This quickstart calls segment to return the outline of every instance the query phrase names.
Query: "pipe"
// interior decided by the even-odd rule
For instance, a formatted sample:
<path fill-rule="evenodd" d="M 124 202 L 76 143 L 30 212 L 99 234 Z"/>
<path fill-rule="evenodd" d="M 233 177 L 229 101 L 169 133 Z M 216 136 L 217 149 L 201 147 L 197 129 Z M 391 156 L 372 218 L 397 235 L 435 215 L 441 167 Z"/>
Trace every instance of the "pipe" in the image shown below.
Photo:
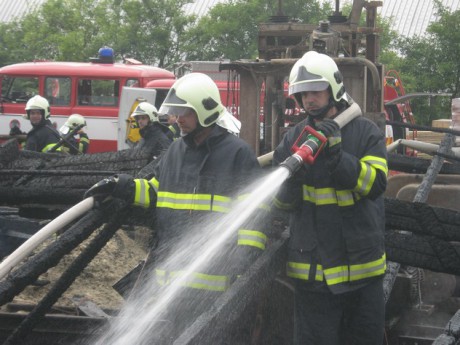
<path fill-rule="evenodd" d="M 91 197 L 85 199 L 56 218 L 32 236 L 4 260 L 0 265 L 0 280 L 4 278 L 14 267 L 31 253 L 42 243 L 52 235 L 78 217 L 85 213 L 93 207 L 95 198 Z"/>
<path fill-rule="evenodd" d="M 440 147 L 440 145 L 413 140 L 403 139 L 399 139 L 391 144 L 387 146 L 387 152 L 392 152 L 401 145 L 403 145 L 416 150 L 429 154 L 436 154 Z M 460 148 L 452 148 L 451 150 L 456 158 L 460 156 Z"/>

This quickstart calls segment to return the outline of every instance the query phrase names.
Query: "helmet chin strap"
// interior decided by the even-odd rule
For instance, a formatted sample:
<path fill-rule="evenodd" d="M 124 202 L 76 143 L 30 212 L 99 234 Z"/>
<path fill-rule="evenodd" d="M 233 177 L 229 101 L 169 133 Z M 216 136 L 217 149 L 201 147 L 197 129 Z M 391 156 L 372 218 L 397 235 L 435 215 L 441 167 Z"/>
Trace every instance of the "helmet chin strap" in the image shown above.
<path fill-rule="evenodd" d="M 328 104 L 318 109 L 314 110 L 306 111 L 308 115 L 313 117 L 317 119 L 323 119 L 329 111 L 335 104 L 335 101 L 331 98 L 330 97 L 329 100 Z"/>

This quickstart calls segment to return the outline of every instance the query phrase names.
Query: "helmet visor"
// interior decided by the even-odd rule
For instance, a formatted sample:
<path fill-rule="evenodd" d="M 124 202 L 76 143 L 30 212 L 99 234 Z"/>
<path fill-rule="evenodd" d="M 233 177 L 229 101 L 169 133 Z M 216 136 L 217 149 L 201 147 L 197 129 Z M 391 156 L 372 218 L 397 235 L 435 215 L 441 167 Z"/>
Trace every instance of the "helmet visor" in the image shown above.
<path fill-rule="evenodd" d="M 308 82 L 296 83 L 289 85 L 289 95 L 292 95 L 298 93 L 310 91 L 321 91 L 325 90 L 329 87 L 329 83 L 325 81 L 306 81 Z"/>
<path fill-rule="evenodd" d="M 194 112 L 194 110 L 192 108 L 188 107 L 172 106 L 166 105 L 162 105 L 160 108 L 159 113 L 163 115 L 174 115 L 178 117 L 186 114 L 190 112 Z"/>
<path fill-rule="evenodd" d="M 70 127 L 65 124 L 59 129 L 60 133 L 64 134 L 64 135 L 69 133 L 70 131 Z"/>

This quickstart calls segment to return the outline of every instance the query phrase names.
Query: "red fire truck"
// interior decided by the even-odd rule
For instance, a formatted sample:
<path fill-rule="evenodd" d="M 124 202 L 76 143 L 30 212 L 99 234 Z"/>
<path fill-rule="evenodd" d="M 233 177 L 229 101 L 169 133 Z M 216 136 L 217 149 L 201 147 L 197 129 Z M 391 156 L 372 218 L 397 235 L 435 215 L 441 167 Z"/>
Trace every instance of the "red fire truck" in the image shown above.
<path fill-rule="evenodd" d="M 122 63 L 114 62 L 113 49 L 105 47 L 99 50 L 99 56 L 86 63 L 37 61 L 28 63 L 19 63 L 0 68 L 0 87 L 1 91 L 0 106 L 0 135 L 7 136 L 12 127 L 18 126 L 22 132 L 28 132 L 31 128 L 29 121 L 24 118 L 26 102 L 33 96 L 39 94 L 50 100 L 51 120 L 58 128 L 64 124 L 68 116 L 75 113 L 83 115 L 87 122 L 86 130 L 91 141 L 90 152 L 117 151 L 117 146 L 119 103 L 123 86 L 144 88 L 149 82 L 159 79 L 174 80 L 176 76 L 172 72 L 159 68 L 145 65 L 133 59 L 127 59 Z"/>

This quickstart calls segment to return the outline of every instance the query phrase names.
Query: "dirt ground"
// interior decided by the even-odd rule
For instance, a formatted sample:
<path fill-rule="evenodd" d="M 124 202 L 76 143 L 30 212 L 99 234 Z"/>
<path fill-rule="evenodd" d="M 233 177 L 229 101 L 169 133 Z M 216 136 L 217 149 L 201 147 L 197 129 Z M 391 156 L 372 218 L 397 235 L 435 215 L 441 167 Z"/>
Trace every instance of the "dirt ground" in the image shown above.
<path fill-rule="evenodd" d="M 123 298 L 111 286 L 141 262 L 147 255 L 145 244 L 147 241 L 149 230 L 145 228 L 137 228 L 134 230 L 129 230 L 129 236 L 127 231 L 120 229 L 86 268 L 56 303 L 55 306 L 74 307 L 75 303 L 71 299 L 75 297 L 82 297 L 88 299 L 93 302 L 102 309 L 118 309 L 123 302 Z M 92 240 L 90 238 L 62 259 L 58 265 L 50 269 L 40 277 L 40 280 L 49 280 L 51 283 L 44 286 L 29 286 L 20 294 L 15 297 L 12 303 L 31 304 L 35 304 L 40 301 L 52 285 L 61 275 L 73 260 L 84 248 L 85 244 Z"/>

